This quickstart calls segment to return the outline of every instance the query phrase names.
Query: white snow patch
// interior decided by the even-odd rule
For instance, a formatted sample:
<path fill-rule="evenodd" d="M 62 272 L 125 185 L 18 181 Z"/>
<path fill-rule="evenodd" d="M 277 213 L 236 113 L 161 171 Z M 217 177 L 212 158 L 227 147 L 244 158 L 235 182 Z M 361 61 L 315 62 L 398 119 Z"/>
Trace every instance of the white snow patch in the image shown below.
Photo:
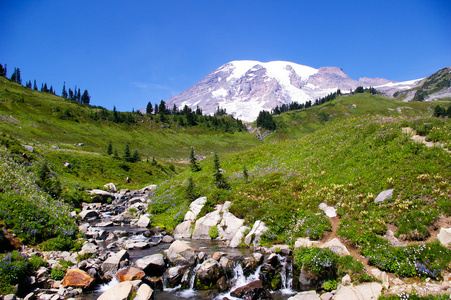
<path fill-rule="evenodd" d="M 402 90 L 409 89 L 413 87 L 419 83 L 420 81 L 424 79 L 425 78 L 420 78 L 422 79 L 417 79 L 408 81 L 398 82 L 391 82 L 381 85 L 373 87 L 376 88 L 392 87 L 395 87 Z"/>
<path fill-rule="evenodd" d="M 226 97 L 228 95 L 228 91 L 226 89 L 222 88 L 219 89 L 212 92 L 211 93 L 213 97 L 218 98 Z"/>

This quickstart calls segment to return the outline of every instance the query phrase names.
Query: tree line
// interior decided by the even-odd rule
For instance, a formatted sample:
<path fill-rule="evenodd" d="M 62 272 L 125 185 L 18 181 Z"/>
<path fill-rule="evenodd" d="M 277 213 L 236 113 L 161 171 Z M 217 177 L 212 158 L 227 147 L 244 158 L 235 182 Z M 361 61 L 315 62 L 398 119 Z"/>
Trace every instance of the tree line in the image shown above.
<path fill-rule="evenodd" d="M 66 85 L 64 81 L 61 95 L 59 95 L 63 98 L 73 100 L 85 104 L 90 104 L 90 96 L 87 90 L 84 90 L 83 95 L 79 87 L 78 90 L 76 85 L 73 91 L 70 87 L 66 92 Z M 35 79 L 32 85 L 31 79 L 25 83 L 25 87 L 31 89 L 38 91 L 52 94 L 57 95 L 55 90 L 52 85 L 48 86 L 47 83 L 42 83 L 39 90 Z M 14 71 L 10 77 L 10 81 L 22 85 L 22 80 L 21 75 L 20 68 L 14 68 Z M 7 65 L 4 66 L 0 63 L 0 76 L 7 78 Z"/>

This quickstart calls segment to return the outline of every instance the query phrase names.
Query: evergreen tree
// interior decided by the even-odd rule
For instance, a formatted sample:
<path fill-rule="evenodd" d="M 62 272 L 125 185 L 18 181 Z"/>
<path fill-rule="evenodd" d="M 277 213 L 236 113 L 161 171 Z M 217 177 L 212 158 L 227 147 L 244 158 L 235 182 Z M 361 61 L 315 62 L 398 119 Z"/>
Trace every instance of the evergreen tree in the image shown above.
<path fill-rule="evenodd" d="M 68 94 L 69 99 L 73 100 L 74 98 L 74 94 L 72 90 L 71 91 L 71 87 L 70 89 L 69 87 Z"/>
<path fill-rule="evenodd" d="M 243 168 L 243 177 L 246 183 L 249 182 L 249 176 L 248 171 L 246 167 L 246 165 L 244 165 Z"/>
<path fill-rule="evenodd" d="M 129 143 L 127 141 L 125 147 L 124 151 L 123 160 L 127 162 L 130 162 L 132 157 L 131 155 Z"/>
<path fill-rule="evenodd" d="M 115 105 L 113 108 L 113 122 L 118 123 L 120 120 L 119 115 L 117 111 Z"/>
<path fill-rule="evenodd" d="M 34 80 L 33 87 L 33 89 L 37 91 L 38 89 L 37 85 L 36 80 Z"/>
<path fill-rule="evenodd" d="M 195 187 L 194 182 L 192 177 L 189 177 L 188 182 L 188 184 L 186 188 L 185 195 L 188 200 L 193 201 L 197 198 L 197 195 L 195 191 Z"/>
<path fill-rule="evenodd" d="M 153 110 L 153 106 L 152 106 L 151 102 L 148 102 L 146 109 L 146 114 L 148 114 L 148 115 L 152 114 Z"/>
<path fill-rule="evenodd" d="M 0 66 L 0 76 L 2 77 L 6 77 L 6 67 L 5 69 L 1 63 Z"/>
<path fill-rule="evenodd" d="M 118 159 L 119 159 L 119 157 L 117 149 L 115 149 L 114 152 L 113 158 Z"/>
<path fill-rule="evenodd" d="M 228 189 L 231 187 L 230 186 L 226 180 L 221 172 L 219 160 L 217 153 L 214 153 L 214 175 L 213 173 L 214 181 L 215 185 L 220 189 Z"/>
<path fill-rule="evenodd" d="M 439 105 L 437 105 L 434 110 L 434 116 L 439 117 L 446 116 L 446 112 L 445 108 L 443 108 Z"/>
<path fill-rule="evenodd" d="M 64 81 L 61 97 L 62 97 L 66 99 L 68 98 L 68 94 L 66 90 L 65 82 Z"/>
<path fill-rule="evenodd" d="M 32 85 L 31 80 L 27 82 L 26 83 L 26 87 L 30 89 L 32 88 Z"/>
<path fill-rule="evenodd" d="M 75 100 L 80 102 L 81 100 L 81 93 L 79 88 L 78 90 L 78 94 L 77 92 L 76 99 Z"/>
<path fill-rule="evenodd" d="M 157 165 L 157 160 L 156 162 L 155 157 L 152 157 L 151 165 L 153 166 Z"/>
<path fill-rule="evenodd" d="M 107 153 L 109 156 L 114 153 L 113 152 L 112 142 L 110 141 L 108 145 L 107 152 Z"/>
<path fill-rule="evenodd" d="M 81 97 L 81 102 L 84 104 L 90 104 L 90 97 L 87 90 L 84 90 L 84 92 L 82 96 Z"/>
<path fill-rule="evenodd" d="M 10 78 L 11 82 L 14 82 L 15 84 L 16 80 L 16 69 L 15 69 Z"/>
<path fill-rule="evenodd" d="M 191 169 L 193 172 L 197 172 L 201 170 L 201 169 L 197 163 L 197 161 L 194 154 L 194 149 L 195 148 L 191 147 L 190 156 L 190 165 Z"/>
<path fill-rule="evenodd" d="M 165 106 L 165 101 L 163 100 L 162 99 L 159 105 L 159 114 L 162 115 L 166 115 L 167 113 L 166 104 Z"/>
<path fill-rule="evenodd" d="M 137 150 L 134 150 L 132 155 L 131 158 L 131 162 L 137 162 L 141 159 L 140 158 L 139 154 Z"/>
<path fill-rule="evenodd" d="M 260 127 L 267 129 L 272 131 L 276 129 L 276 125 L 274 120 L 273 119 L 271 114 L 267 111 L 260 111 L 260 112 L 257 118 L 257 126 Z"/>

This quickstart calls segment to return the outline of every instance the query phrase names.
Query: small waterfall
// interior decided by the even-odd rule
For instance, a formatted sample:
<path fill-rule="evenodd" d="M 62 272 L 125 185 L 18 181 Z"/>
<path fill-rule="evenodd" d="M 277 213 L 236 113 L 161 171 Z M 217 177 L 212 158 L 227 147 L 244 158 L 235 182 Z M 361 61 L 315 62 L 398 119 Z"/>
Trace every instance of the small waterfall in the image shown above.
<path fill-rule="evenodd" d="M 284 256 L 278 255 L 278 259 L 280 263 L 281 267 L 281 272 L 280 272 L 282 284 L 281 293 L 285 295 L 295 294 L 297 292 L 292 289 L 293 275 L 293 268 L 292 263 L 288 261 L 288 257 Z"/>
<path fill-rule="evenodd" d="M 243 268 L 242 267 L 240 263 L 238 262 L 233 270 L 233 277 L 231 280 L 232 286 L 229 291 L 228 293 L 218 295 L 215 299 L 221 299 L 225 298 L 232 299 L 238 299 L 229 294 L 237 288 L 245 285 L 251 282 L 259 279 L 259 275 L 262 265 L 258 266 L 255 272 L 247 277 L 244 274 Z"/>
<path fill-rule="evenodd" d="M 189 279 L 188 282 L 188 289 L 177 292 L 176 295 L 187 299 L 192 298 L 197 294 L 195 290 L 194 289 L 195 277 L 196 279 L 197 272 L 201 265 L 199 262 L 195 267 L 190 273 Z"/>
<path fill-rule="evenodd" d="M 102 293 L 105 292 L 111 288 L 119 283 L 118 279 L 114 276 L 112 280 L 110 282 L 100 285 L 97 289 L 97 291 Z"/>

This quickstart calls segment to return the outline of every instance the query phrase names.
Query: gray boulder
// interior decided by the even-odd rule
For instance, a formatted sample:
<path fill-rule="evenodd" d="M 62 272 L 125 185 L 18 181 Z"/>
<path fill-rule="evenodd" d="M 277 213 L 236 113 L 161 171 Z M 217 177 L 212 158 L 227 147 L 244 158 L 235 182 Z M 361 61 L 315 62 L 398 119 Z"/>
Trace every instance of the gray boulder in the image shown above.
<path fill-rule="evenodd" d="M 439 234 L 437 234 L 437 238 L 440 242 L 442 245 L 447 246 L 451 244 L 451 228 L 441 228 Z"/>
<path fill-rule="evenodd" d="M 151 224 L 151 220 L 145 215 L 141 215 L 136 225 L 141 228 L 146 228 L 150 226 Z"/>
<path fill-rule="evenodd" d="M 100 297 L 96 299 L 99 300 L 125 300 L 129 299 L 132 293 L 137 286 L 137 283 L 136 283 L 132 281 L 124 281 L 114 286 L 100 295 Z"/>
<path fill-rule="evenodd" d="M 287 299 L 289 300 L 319 300 L 321 299 L 319 295 L 315 292 L 317 291 L 304 291 L 306 292 L 301 292 L 291 297 Z"/>
<path fill-rule="evenodd" d="M 136 267 L 143 270 L 147 275 L 152 276 L 160 276 L 164 273 L 165 265 L 164 258 L 162 254 L 158 253 L 157 254 L 149 255 L 137 260 L 135 263 Z"/>
<path fill-rule="evenodd" d="M 379 194 L 374 200 L 374 203 L 379 203 L 383 202 L 388 199 L 391 199 L 393 197 L 393 193 L 394 189 L 388 189 L 390 190 L 386 190 L 380 193 Z"/>
<path fill-rule="evenodd" d="M 146 284 L 142 284 L 138 289 L 135 297 L 134 300 L 148 300 L 153 299 L 153 289 L 149 286 Z"/>
<path fill-rule="evenodd" d="M 86 220 L 95 218 L 99 218 L 99 213 L 97 211 L 93 210 L 84 210 L 80 212 L 79 215 L 80 216 L 82 220 Z"/>
<path fill-rule="evenodd" d="M 268 229 L 262 221 L 258 220 L 254 224 L 251 230 L 245 238 L 244 242 L 248 245 L 252 244 L 253 242 L 254 246 L 258 245 L 261 237 Z"/>
<path fill-rule="evenodd" d="M 176 265 L 194 265 L 196 257 L 194 250 L 184 242 L 182 241 L 177 240 L 173 242 L 169 248 L 167 253 L 167 257 L 171 264 Z"/>
<path fill-rule="evenodd" d="M 204 289 L 204 288 L 208 288 L 215 285 L 218 280 L 223 274 L 224 272 L 221 266 L 218 262 L 217 260 L 211 258 L 203 262 L 199 268 L 197 272 L 198 280 L 197 284 L 197 288 Z"/>
<path fill-rule="evenodd" d="M 190 238 L 191 236 L 191 231 L 192 221 L 188 221 L 185 221 L 177 225 L 173 233 L 174 238 L 177 239 L 181 239 Z"/>
<path fill-rule="evenodd" d="M 101 267 L 102 271 L 104 274 L 109 273 L 114 273 L 119 269 L 121 261 L 125 261 L 124 260 L 129 258 L 129 256 L 126 250 L 121 250 L 108 258 L 108 259 L 104 261 Z"/>
<path fill-rule="evenodd" d="M 355 286 L 342 286 L 339 288 L 334 296 L 334 300 L 374 300 L 378 299 L 382 292 L 382 285 L 377 282 L 370 282 L 372 283 L 367 283 Z"/>

